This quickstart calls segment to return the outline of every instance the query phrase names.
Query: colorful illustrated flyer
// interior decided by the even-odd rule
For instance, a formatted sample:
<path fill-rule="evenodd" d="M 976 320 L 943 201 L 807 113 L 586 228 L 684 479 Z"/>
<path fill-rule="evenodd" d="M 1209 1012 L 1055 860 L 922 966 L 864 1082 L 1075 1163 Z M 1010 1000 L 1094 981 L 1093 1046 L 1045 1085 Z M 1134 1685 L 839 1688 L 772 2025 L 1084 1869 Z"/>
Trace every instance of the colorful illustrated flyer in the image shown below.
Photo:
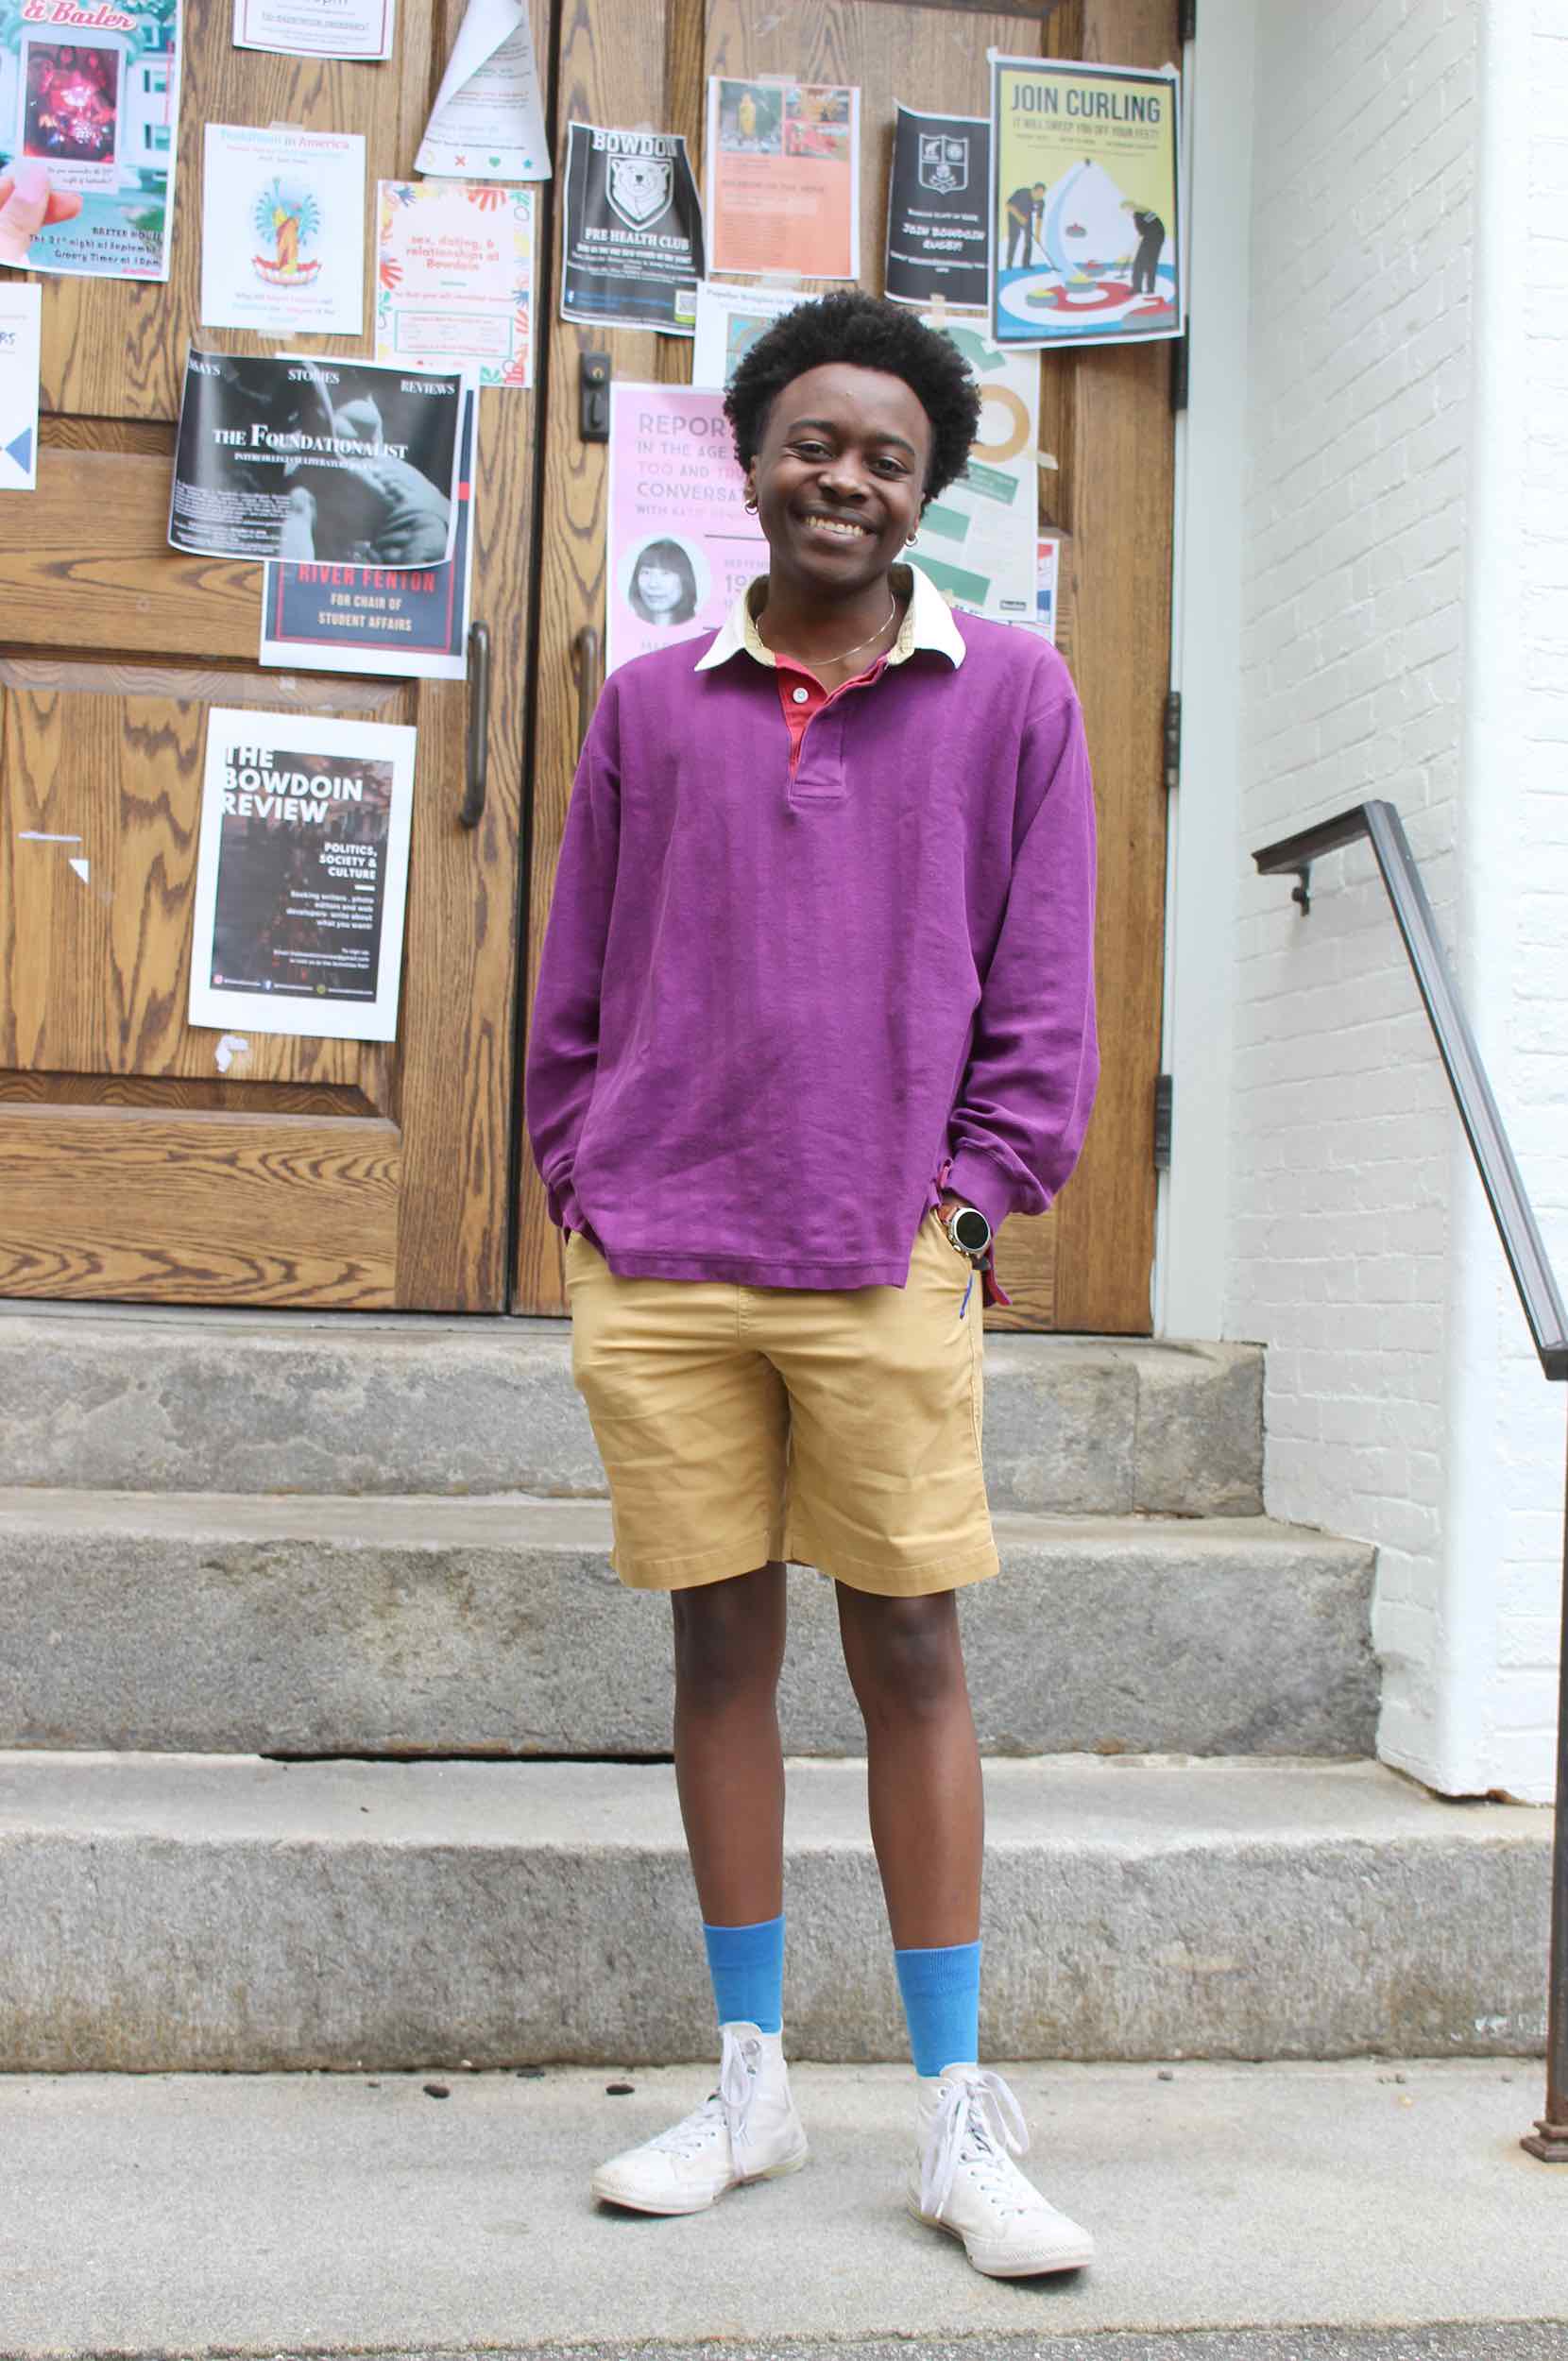
<path fill-rule="evenodd" d="M 379 60 L 391 57 L 395 18 L 395 0 L 234 0 L 233 45 L 285 55 L 316 56 L 348 60 Z"/>
<path fill-rule="evenodd" d="M 767 546 L 755 519 L 744 511 L 744 481 L 735 456 L 721 393 L 675 385 L 635 385 L 612 382 L 609 455 L 610 496 L 606 578 L 606 671 L 676 640 L 699 638 L 720 627 L 739 591 L 767 567 Z"/>
<path fill-rule="evenodd" d="M 0 490 L 33 490 L 36 483 L 40 381 L 41 288 L 35 283 L 0 281 Z"/>
<path fill-rule="evenodd" d="M 1179 336 L 1184 330 L 1185 296 L 1181 282 L 1179 81 L 1177 74 L 992 56 L 993 334 L 999 344 L 1023 346 L 1144 341 Z"/>
<path fill-rule="evenodd" d="M 856 279 L 859 271 L 859 88 L 709 77 L 706 145 L 709 267 L 713 272 L 743 275 L 779 273 L 812 279 Z"/>
<path fill-rule="evenodd" d="M 693 332 L 696 286 L 706 268 L 702 214 L 684 138 L 677 134 L 605 128 L 573 121 L 570 126 L 565 184 L 561 317 L 613 325 L 650 326 L 662 333 L 690 336 Z"/>
<path fill-rule="evenodd" d="M 535 284 L 535 200 L 533 188 L 433 180 L 378 183 L 378 249 L 375 332 L 376 360 L 416 368 L 471 368 L 481 385 L 524 387 L 533 385 Z"/>
<path fill-rule="evenodd" d="M 181 552 L 407 569 L 440 564 L 451 556 L 463 377 L 399 370 L 358 360 L 319 361 L 285 355 L 218 355 L 191 352 L 187 360 L 177 442 L 169 523 L 169 542 Z"/>
<path fill-rule="evenodd" d="M 387 1041 L 396 1038 L 417 732 L 411 727 L 216 707 L 209 710 L 195 904 L 195 928 L 188 1017 L 193 1025 L 264 1034 Z"/>
<path fill-rule="evenodd" d="M 208 326 L 247 327 L 270 334 L 341 334 L 356 338 L 363 333 L 366 145 L 363 135 L 209 124 L 205 127 L 200 320 Z"/>
<path fill-rule="evenodd" d="M 1055 645 L 1057 635 L 1061 541 L 1056 538 L 1042 534 L 1037 540 L 1035 611 L 1021 625 Z"/>
<path fill-rule="evenodd" d="M 707 387 L 727 387 L 741 358 L 766 328 L 805 299 L 800 290 L 770 290 L 758 287 L 725 288 L 706 281 L 698 286 L 692 383 Z"/>
<path fill-rule="evenodd" d="M 110 0 L 12 0 L 0 13 L 0 180 L 21 181 L 48 204 L 43 225 L 26 245 L 12 239 L 0 248 L 0 264 L 69 275 L 166 281 L 178 129 L 181 15 L 179 0 L 146 0 L 144 6 L 122 9 Z"/>
<path fill-rule="evenodd" d="M 932 317 L 926 322 L 946 334 L 968 362 L 982 396 L 980 428 L 964 472 L 922 511 L 916 555 L 921 567 L 957 605 L 1000 621 L 1032 620 L 1036 611 L 1037 471 L 1039 363 L 1033 354 L 1011 354 L 995 346 L 978 325 Z"/>
<path fill-rule="evenodd" d="M 985 311 L 989 303 L 987 223 L 990 127 L 984 119 L 920 113 L 898 104 L 896 110 L 889 203 L 884 287 L 890 299 L 925 305 L 940 293 L 951 308 Z"/>
<path fill-rule="evenodd" d="M 526 0 L 469 0 L 414 163 L 419 174 L 483 180 L 537 181 L 551 178 L 540 85 Z"/>
<path fill-rule="evenodd" d="M 477 400 L 471 385 L 465 394 L 452 555 L 446 563 L 424 568 L 395 570 L 367 565 L 267 563 L 264 576 L 259 661 L 264 667 L 453 679 L 467 675 L 466 642 L 471 587 L 473 473 Z"/>

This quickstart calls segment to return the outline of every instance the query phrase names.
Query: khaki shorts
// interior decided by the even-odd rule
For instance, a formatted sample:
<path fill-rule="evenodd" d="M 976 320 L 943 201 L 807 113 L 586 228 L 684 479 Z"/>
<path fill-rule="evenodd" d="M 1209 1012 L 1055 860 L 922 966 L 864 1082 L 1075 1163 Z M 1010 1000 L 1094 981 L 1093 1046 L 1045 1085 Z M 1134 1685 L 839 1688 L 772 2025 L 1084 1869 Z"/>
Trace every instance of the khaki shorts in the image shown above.
<path fill-rule="evenodd" d="M 610 1484 L 614 1535 L 611 1565 L 628 1586 L 675 1591 L 736 1576 L 779 1559 L 810 1565 L 855 1589 L 896 1597 L 946 1591 L 998 1570 L 981 1466 L 982 1290 L 929 1210 L 915 1239 L 908 1284 L 823 1292 L 617 1276 L 581 1233 L 570 1234 L 566 1253 L 574 1381 L 584 1397 Z"/>

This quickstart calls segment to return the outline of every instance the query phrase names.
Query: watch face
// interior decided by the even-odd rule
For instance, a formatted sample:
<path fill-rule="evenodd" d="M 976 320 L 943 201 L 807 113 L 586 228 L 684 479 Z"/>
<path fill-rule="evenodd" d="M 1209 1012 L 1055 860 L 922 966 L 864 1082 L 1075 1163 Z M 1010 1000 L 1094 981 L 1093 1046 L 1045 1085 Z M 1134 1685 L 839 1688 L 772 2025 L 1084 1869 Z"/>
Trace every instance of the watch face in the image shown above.
<path fill-rule="evenodd" d="M 966 1252 L 977 1252 L 983 1250 L 990 1237 L 989 1225 L 984 1216 L 973 1207 L 964 1207 L 958 1211 L 953 1223 L 953 1229 L 958 1242 Z"/>

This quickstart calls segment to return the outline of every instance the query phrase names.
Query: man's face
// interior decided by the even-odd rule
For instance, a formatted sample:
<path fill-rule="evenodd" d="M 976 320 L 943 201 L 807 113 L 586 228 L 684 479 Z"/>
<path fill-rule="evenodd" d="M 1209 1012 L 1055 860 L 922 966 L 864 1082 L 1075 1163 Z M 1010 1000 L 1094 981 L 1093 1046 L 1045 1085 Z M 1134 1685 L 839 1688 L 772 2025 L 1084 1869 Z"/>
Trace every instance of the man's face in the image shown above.
<path fill-rule="evenodd" d="M 775 566 L 828 596 L 843 597 L 883 576 L 918 523 L 931 446 L 931 424 L 914 391 L 897 376 L 835 362 L 793 379 L 775 399 L 748 480 Z"/>

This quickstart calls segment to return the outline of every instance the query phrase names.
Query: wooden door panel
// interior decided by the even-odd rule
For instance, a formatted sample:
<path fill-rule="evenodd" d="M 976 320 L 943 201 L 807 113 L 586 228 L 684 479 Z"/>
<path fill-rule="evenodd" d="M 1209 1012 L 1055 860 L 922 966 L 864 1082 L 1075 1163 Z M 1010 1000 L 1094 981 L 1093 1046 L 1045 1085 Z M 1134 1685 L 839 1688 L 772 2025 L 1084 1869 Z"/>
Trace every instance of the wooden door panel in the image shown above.
<path fill-rule="evenodd" d="M 1165 353 L 1148 348 L 1041 355 L 1040 520 L 1062 537 L 1057 641 L 1079 683 L 1095 766 L 1102 853 L 1099 966 L 1104 1080 L 1081 1170 L 1048 1215 L 1008 1222 L 998 1250 L 998 1274 L 1013 1304 L 986 1315 L 991 1327 L 1147 1331 L 1153 1226 L 1152 1110 L 1159 1035 L 1165 856 L 1161 729 L 1167 672 L 1173 435 Z M 706 75 L 718 72 L 856 83 L 862 92 L 861 283 L 880 289 L 895 103 L 983 114 L 989 106 L 988 49 L 1158 65 L 1179 53 L 1172 0 L 1084 0 L 997 9 L 911 0 L 815 0 L 783 9 L 757 0 L 666 0 L 660 10 L 620 11 L 606 0 L 575 0 L 563 18 L 556 114 L 558 141 L 569 119 L 680 130 L 700 158 Z M 532 995 L 583 718 L 573 658 L 583 632 L 603 627 L 606 453 L 575 437 L 576 370 L 581 351 L 603 347 L 622 379 L 690 379 L 690 345 L 646 332 L 573 326 L 553 330 L 538 626 L 540 658 L 529 874 L 527 994 Z M 559 1235 L 549 1224 L 537 1173 L 525 1156 L 520 1172 L 514 1303 L 523 1312 L 564 1309 Z"/>
<path fill-rule="evenodd" d="M 201 1303 L 294 1303 L 358 1309 L 388 1309 L 396 1302 L 397 1236 L 401 1186 L 400 1135 L 392 1122 L 255 1113 L 0 1104 L 0 1293 Z"/>

